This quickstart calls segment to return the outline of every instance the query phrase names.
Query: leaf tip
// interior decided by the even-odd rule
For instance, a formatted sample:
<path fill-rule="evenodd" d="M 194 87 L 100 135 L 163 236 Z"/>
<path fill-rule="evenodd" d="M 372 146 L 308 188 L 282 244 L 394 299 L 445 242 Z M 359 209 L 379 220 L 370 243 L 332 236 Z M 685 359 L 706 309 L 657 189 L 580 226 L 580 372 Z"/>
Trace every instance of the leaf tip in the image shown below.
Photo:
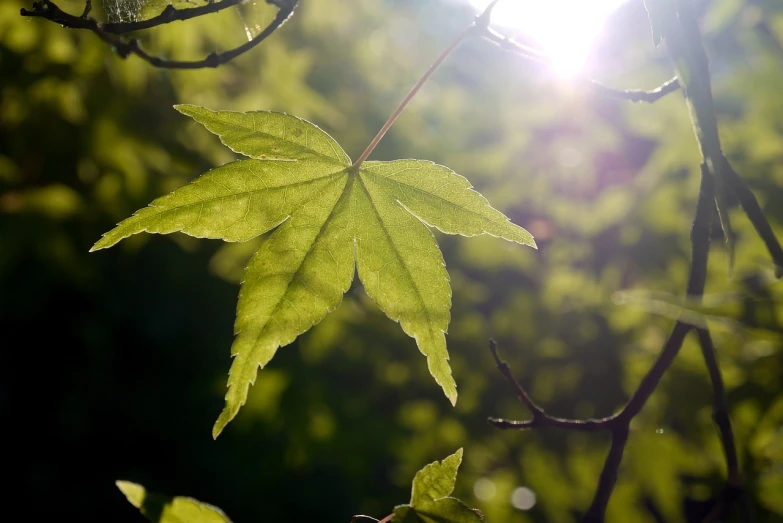
<path fill-rule="evenodd" d="M 194 109 L 199 107 L 191 104 L 176 104 L 172 106 L 176 110 L 181 113 L 189 116 L 192 115 Z"/>
<path fill-rule="evenodd" d="M 108 237 L 108 233 L 102 236 L 89 250 L 89 252 L 93 252 L 111 247 L 118 242 L 113 239 Z"/>
<path fill-rule="evenodd" d="M 507 236 L 503 236 L 503 238 L 512 241 L 521 245 L 531 247 L 535 249 L 539 249 L 538 248 L 533 235 L 527 230 L 517 225 L 510 221 L 511 226 L 514 230 L 512 235 Z"/>
<path fill-rule="evenodd" d="M 139 507 L 143 501 L 146 495 L 146 491 L 143 486 L 129 481 L 122 480 L 118 480 L 114 483 L 132 505 Z"/>
<path fill-rule="evenodd" d="M 440 386 L 444 394 L 454 408 L 456 405 L 458 393 L 457 392 L 457 386 L 450 369 L 447 360 L 445 362 L 445 371 L 438 371 L 432 364 L 432 359 L 428 357 L 428 366 L 431 374 L 435 379 L 436 383 Z"/>
<path fill-rule="evenodd" d="M 451 370 L 446 359 L 445 366 L 445 372 L 439 372 L 433 368 L 431 359 L 428 356 L 428 364 L 431 375 L 435 378 L 436 382 L 440 385 L 443 392 L 446 397 L 451 403 L 452 407 L 456 406 L 457 398 L 458 395 L 456 383 L 451 373 Z"/>
<path fill-rule="evenodd" d="M 223 410 L 217 420 L 213 427 L 212 432 L 213 439 L 217 439 L 229 422 L 233 419 L 236 414 L 236 409 L 230 409 L 228 404 Z"/>

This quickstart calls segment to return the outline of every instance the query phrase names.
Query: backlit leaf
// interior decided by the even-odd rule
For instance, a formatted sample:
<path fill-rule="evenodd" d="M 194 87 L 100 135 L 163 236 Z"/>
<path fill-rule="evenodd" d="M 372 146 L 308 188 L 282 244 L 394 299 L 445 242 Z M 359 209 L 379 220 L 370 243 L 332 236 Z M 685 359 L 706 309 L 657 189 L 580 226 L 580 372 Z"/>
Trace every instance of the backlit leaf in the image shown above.
<path fill-rule="evenodd" d="M 181 232 L 198 237 L 245 241 L 274 229 L 257 250 L 247 267 L 240 291 L 226 405 L 212 431 L 215 438 L 245 402 L 259 367 L 265 367 L 279 347 L 289 344 L 335 309 L 352 283 L 355 267 L 368 295 L 417 342 L 432 375 L 453 404 L 458 396 L 448 361 L 445 336 L 450 319 L 451 290 L 442 255 L 428 225 L 447 233 L 468 236 L 487 234 L 525 245 L 536 246 L 531 235 L 492 207 L 465 179 L 447 168 L 425 161 L 367 162 L 357 167 L 331 137 L 311 123 L 289 115 L 263 111 L 244 113 L 213 111 L 185 104 L 176 108 L 205 126 L 233 150 L 251 157 L 213 169 L 191 183 L 152 202 L 103 236 L 91 250 L 107 248 L 132 234 Z"/>
<path fill-rule="evenodd" d="M 441 498 L 448 496 L 453 492 L 459 467 L 461 463 L 464 449 L 460 449 L 452 455 L 439 462 L 434 462 L 426 466 L 417 473 L 413 481 L 411 503 L 416 504 Z"/>
<path fill-rule="evenodd" d="M 392 523 L 475 523 L 483 521 L 483 517 L 479 511 L 470 508 L 456 498 L 447 497 L 453 492 L 459 466 L 461 462 L 463 452 L 460 448 L 456 453 L 439 462 L 435 462 L 426 466 L 417 473 L 413 481 L 411 504 L 395 507 Z"/>
<path fill-rule="evenodd" d="M 131 504 L 137 508 L 148 520 L 154 523 L 231 523 L 230 519 L 218 508 L 198 501 L 188 497 L 173 497 L 160 494 L 147 492 L 143 486 L 126 481 L 117 481 L 116 484 Z"/>

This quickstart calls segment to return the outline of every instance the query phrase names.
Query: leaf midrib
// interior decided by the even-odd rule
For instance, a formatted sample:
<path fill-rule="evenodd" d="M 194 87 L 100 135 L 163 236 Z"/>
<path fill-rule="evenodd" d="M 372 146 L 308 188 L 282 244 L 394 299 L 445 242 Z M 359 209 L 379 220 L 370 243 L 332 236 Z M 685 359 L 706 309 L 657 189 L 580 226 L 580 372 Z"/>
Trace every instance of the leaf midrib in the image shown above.
<path fill-rule="evenodd" d="M 494 224 L 491 219 L 486 217 L 471 209 L 459 205 L 434 193 L 428 192 L 418 187 L 410 185 L 394 180 L 387 176 L 364 169 L 363 173 L 370 175 L 377 180 L 382 180 L 391 184 L 395 183 L 400 186 L 408 188 L 424 196 L 429 196 L 447 204 L 452 207 L 469 213 L 477 217 L 483 222 Z M 401 204 L 414 215 L 421 220 L 424 221 L 417 213 L 410 209 L 404 202 L 400 201 Z M 471 191 L 481 196 L 478 192 L 473 190 L 472 186 L 465 189 Z M 433 226 L 444 232 L 441 228 L 433 224 Z M 486 229 L 482 227 L 482 232 L 487 233 Z M 510 220 L 506 219 L 509 224 L 513 224 Z M 403 170 L 393 173 L 399 174 Z"/>
<path fill-rule="evenodd" d="M 183 209 L 192 206 L 201 205 L 218 201 L 224 199 L 239 196 L 245 196 L 281 189 L 286 189 L 305 186 L 311 183 L 324 180 L 344 172 L 344 169 L 327 175 L 312 179 L 287 185 L 280 186 L 255 190 L 238 192 L 206 199 L 197 202 L 180 205 L 168 208 L 150 216 L 140 217 L 140 221 L 148 219 L 157 218 L 168 213 Z M 150 205 L 146 209 L 155 209 L 160 207 Z M 307 204 L 305 201 L 302 205 Z M 215 183 L 214 180 L 209 180 Z"/>
<path fill-rule="evenodd" d="M 337 159 L 305 146 L 303 146 L 287 139 L 262 131 L 242 125 L 232 123 L 229 125 L 242 130 L 248 131 L 248 136 L 259 135 L 267 137 L 271 139 L 286 142 L 295 146 L 303 150 L 340 165 L 344 167 L 350 167 L 345 162 L 351 163 L 347 153 L 343 152 L 345 159 Z M 335 144 L 339 146 L 334 140 L 319 129 L 323 134 L 329 138 L 329 142 L 333 152 L 336 152 L 334 146 Z M 222 134 L 217 134 L 222 143 L 231 149 L 235 150 L 232 146 L 225 142 Z M 268 112 L 268 114 L 282 114 L 280 113 Z M 244 154 L 240 151 L 235 151 Z M 253 120 L 255 125 L 255 118 Z M 254 113 L 248 113 L 252 115 Z"/>
<path fill-rule="evenodd" d="M 433 327 L 430 312 L 418 286 L 405 260 L 401 255 L 399 250 L 388 232 L 388 231 L 373 199 L 365 185 L 363 179 L 359 176 L 359 182 L 368 200 L 373 211 L 381 224 L 381 229 L 386 237 L 395 254 L 405 269 L 407 275 L 420 301 L 423 305 L 425 315 L 427 319 L 427 323 L 431 335 Z M 403 319 L 400 316 L 400 321 Z"/>
<path fill-rule="evenodd" d="M 335 211 L 342 203 L 349 192 L 350 186 L 353 182 L 353 177 L 349 177 L 347 183 L 332 209 L 314 238 L 308 250 L 296 271 L 292 273 L 285 290 L 281 298 L 277 303 L 269 315 L 270 319 L 274 317 L 280 306 L 284 301 L 285 296 L 290 288 L 291 284 L 296 280 L 306 261 L 312 253 L 314 247 L 323 233 L 334 217 Z M 254 356 L 260 339 L 264 334 L 269 323 L 268 319 L 255 339 L 252 346 L 250 356 Z M 248 361 L 253 361 L 255 358 L 248 358 Z M 309 200 L 304 204 L 309 203 L 315 196 Z M 293 216 L 289 215 L 288 220 Z M 309 289 L 309 286 L 305 285 Z"/>

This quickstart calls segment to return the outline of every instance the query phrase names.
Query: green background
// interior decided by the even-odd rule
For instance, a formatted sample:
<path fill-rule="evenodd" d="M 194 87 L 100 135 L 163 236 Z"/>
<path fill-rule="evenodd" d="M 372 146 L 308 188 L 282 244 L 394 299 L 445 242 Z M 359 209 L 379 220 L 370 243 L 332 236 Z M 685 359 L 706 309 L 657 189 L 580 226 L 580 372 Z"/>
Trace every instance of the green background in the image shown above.
<path fill-rule="evenodd" d="M 673 321 L 647 306 L 617 304 L 616 291 L 643 290 L 681 295 L 686 280 L 689 224 L 698 188 L 698 151 L 681 93 L 649 106 L 598 98 L 581 87 L 480 40 L 465 43 L 423 89 L 375 153 L 372 159 L 422 158 L 446 165 L 468 178 L 495 206 L 536 236 L 538 251 L 490 238 L 439 237 L 454 293 L 448 344 L 460 396 L 454 409 L 428 374 L 415 343 L 373 305 L 356 281 L 337 311 L 278 355 L 259 375 L 247 405 L 216 442 L 209 432 L 223 404 L 239 279 L 258 239 L 240 245 L 173 236 L 136 236 L 111 250 L 87 254 L 100 235 L 152 199 L 235 157 L 216 138 L 171 108 L 177 102 L 219 109 L 285 111 L 312 121 L 332 134 L 354 159 L 428 64 L 475 15 L 466 5 L 443 0 L 304 0 L 293 19 L 261 46 L 218 70 L 158 71 L 134 57 L 122 61 L 93 35 L 18 16 L 23 1 L 2 0 L 0 15 L 0 410 L 7 439 L 5 467 L 15 505 L 32 521 L 53 516 L 90 521 L 141 521 L 114 484 L 115 479 L 135 480 L 153 491 L 191 496 L 220 507 L 236 521 L 349 521 L 353 513 L 383 517 L 409 498 L 411 478 L 421 466 L 465 448 L 455 496 L 482 510 L 490 522 L 571 521 L 589 504 L 608 445 L 606 435 L 547 430 L 503 434 L 485 423 L 488 415 L 522 419 L 528 415 L 495 369 L 485 341 L 492 336 L 535 399 L 555 416 L 608 416 L 622 405 L 654 360 Z M 713 244 L 707 292 L 727 299 L 710 311 L 751 507 L 757 522 L 783 521 L 783 284 L 768 281 L 771 263 L 745 217 L 735 209 L 739 237 L 736 269 L 731 280 L 719 237 Z M 711 415 L 711 388 L 698 348 L 692 338 L 633 425 L 608 521 L 696 521 L 723 485 L 726 470 Z M 701 14 L 726 153 L 754 191 L 779 235 L 783 233 L 783 11 L 779 1 L 714 0 Z M 612 16 L 587 68 L 590 75 L 620 87 L 653 87 L 672 76 L 663 50 L 654 48 L 642 2 L 632 1 Z M 260 0 L 210 17 L 151 30 L 141 38 L 146 47 L 177 58 L 195 58 L 242 43 L 246 27 L 263 26 L 275 11 Z M 511 492 L 522 485 L 536 493 L 536 506 L 525 512 L 510 505 Z M 122 3 L 123 17 L 148 16 L 163 4 Z M 65 0 L 62 7 L 78 14 L 81 3 Z M 747 520 L 738 504 L 732 521 Z"/>

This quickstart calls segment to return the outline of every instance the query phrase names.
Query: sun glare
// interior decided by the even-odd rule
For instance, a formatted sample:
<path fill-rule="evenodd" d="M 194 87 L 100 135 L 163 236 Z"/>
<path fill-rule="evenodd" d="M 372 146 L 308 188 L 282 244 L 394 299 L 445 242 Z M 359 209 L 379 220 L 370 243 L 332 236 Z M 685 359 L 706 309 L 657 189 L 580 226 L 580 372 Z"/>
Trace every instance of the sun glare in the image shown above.
<path fill-rule="evenodd" d="M 492 24 L 501 27 L 517 29 L 535 41 L 540 49 L 550 56 L 558 73 L 564 76 L 571 76 L 580 70 L 585 62 L 595 39 L 599 35 L 605 18 L 626 0 L 501 0 L 492 12 Z M 479 11 L 487 6 L 488 0 L 470 0 Z"/>

